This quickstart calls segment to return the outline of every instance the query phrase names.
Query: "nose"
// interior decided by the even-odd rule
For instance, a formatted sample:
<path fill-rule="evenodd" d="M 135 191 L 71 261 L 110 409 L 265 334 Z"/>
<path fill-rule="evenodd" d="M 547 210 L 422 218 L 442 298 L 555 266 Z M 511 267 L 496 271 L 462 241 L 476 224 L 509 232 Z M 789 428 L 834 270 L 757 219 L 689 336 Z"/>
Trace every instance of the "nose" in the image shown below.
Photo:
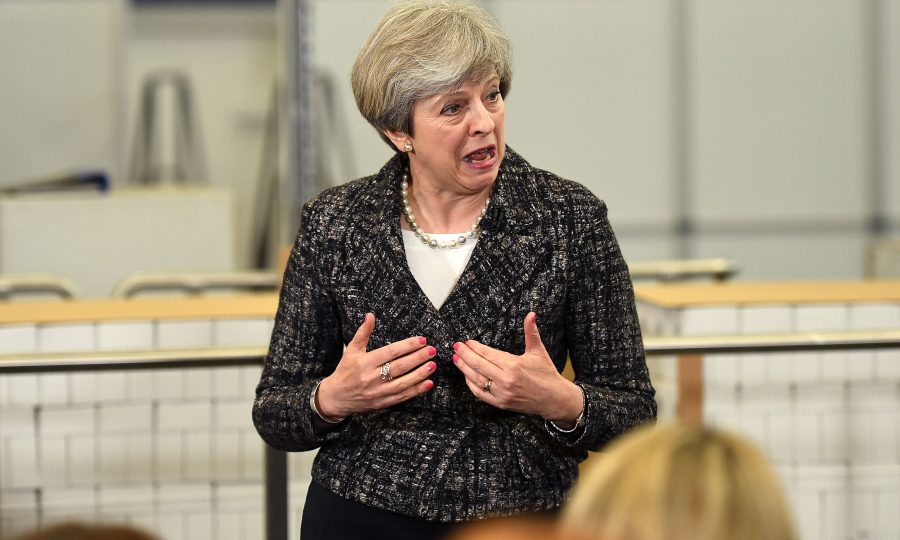
<path fill-rule="evenodd" d="M 469 131 L 471 136 L 482 136 L 487 135 L 493 132 L 495 125 L 493 118 L 490 113 L 485 107 L 483 103 L 479 101 L 477 105 L 471 108 L 471 118 Z"/>

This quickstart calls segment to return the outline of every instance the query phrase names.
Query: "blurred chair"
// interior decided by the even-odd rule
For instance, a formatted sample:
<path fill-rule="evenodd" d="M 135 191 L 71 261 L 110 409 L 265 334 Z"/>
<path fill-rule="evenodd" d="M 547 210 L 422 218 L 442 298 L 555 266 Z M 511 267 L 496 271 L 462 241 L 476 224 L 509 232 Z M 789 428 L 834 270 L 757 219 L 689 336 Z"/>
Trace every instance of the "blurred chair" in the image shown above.
<path fill-rule="evenodd" d="M 717 281 L 726 281 L 738 274 L 739 266 L 736 261 L 722 258 L 714 258 L 712 259 L 694 259 L 649 261 L 629 263 L 629 271 L 633 280 L 655 280 L 663 282 L 680 281 L 691 279 L 703 279 L 710 278 Z"/>
<path fill-rule="evenodd" d="M 282 273 L 270 272 L 235 272 L 229 273 L 135 273 L 118 283 L 111 295 L 115 298 L 128 298 L 144 292 L 182 292 L 191 295 L 197 295 L 215 290 L 222 291 L 235 291 L 239 290 L 256 292 L 269 291 L 277 291 L 281 284 Z"/>
<path fill-rule="evenodd" d="M 150 74 L 142 81 L 140 97 L 139 116 L 137 120 L 130 174 L 130 180 L 133 184 L 156 185 L 170 180 L 180 184 L 207 184 L 205 156 L 200 138 L 200 130 L 194 114 L 192 92 L 189 77 L 179 70 L 162 70 Z M 173 123 L 174 127 L 173 142 L 173 163 L 164 163 L 163 138 L 157 127 L 162 123 L 161 115 L 163 92 L 168 89 L 173 92 Z"/>
<path fill-rule="evenodd" d="M 68 278 L 53 274 L 0 274 L 0 300 L 6 300 L 15 295 L 49 294 L 56 295 L 65 299 L 70 299 L 79 296 L 80 292 L 76 285 Z"/>

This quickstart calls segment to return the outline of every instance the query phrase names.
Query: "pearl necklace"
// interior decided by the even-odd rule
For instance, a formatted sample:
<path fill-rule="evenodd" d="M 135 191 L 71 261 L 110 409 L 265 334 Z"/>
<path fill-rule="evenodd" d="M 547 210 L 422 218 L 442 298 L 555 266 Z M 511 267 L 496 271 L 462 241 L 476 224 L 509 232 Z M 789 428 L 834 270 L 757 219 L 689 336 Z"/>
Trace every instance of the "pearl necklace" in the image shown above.
<path fill-rule="evenodd" d="M 467 242 L 467 240 L 476 238 L 480 232 L 480 223 L 482 219 L 486 214 L 488 206 L 490 202 L 490 198 L 487 199 L 479 215 L 466 233 L 460 235 L 455 239 L 447 241 L 439 241 L 423 231 L 418 225 L 409 202 L 408 191 L 408 172 L 404 172 L 403 179 L 401 183 L 401 189 L 405 218 L 415 235 L 425 244 L 431 248 L 436 249 L 443 249 L 454 248 Z"/>

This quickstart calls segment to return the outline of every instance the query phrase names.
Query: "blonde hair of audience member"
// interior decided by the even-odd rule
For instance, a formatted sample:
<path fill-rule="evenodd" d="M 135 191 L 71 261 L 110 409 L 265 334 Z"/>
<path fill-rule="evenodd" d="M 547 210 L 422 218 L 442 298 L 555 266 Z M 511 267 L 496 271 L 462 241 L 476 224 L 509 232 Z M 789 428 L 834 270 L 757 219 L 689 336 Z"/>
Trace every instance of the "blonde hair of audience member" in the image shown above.
<path fill-rule="evenodd" d="M 797 537 L 781 488 L 767 459 L 750 443 L 739 436 L 708 428 L 683 424 L 672 424 L 639 428 L 616 441 L 577 485 L 562 515 L 562 530 L 587 532 L 595 539 L 610 540 L 792 540 Z"/>
<path fill-rule="evenodd" d="M 158 540 L 158 538 L 141 530 L 128 525 L 108 525 L 73 523 L 63 523 L 50 526 L 31 533 L 15 537 L 14 540 Z"/>

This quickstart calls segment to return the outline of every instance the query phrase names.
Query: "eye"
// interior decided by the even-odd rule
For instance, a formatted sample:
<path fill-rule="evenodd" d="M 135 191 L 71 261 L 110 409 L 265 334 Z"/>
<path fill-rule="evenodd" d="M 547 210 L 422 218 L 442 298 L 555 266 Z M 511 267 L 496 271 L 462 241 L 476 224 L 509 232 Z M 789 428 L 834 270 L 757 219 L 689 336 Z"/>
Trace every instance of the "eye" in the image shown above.
<path fill-rule="evenodd" d="M 501 95 L 500 91 L 495 89 L 490 92 L 487 97 L 488 101 L 494 102 L 499 101 L 502 96 Z"/>
<path fill-rule="evenodd" d="M 447 104 L 441 111 L 441 115 L 453 115 L 459 112 L 460 108 L 459 104 Z"/>

